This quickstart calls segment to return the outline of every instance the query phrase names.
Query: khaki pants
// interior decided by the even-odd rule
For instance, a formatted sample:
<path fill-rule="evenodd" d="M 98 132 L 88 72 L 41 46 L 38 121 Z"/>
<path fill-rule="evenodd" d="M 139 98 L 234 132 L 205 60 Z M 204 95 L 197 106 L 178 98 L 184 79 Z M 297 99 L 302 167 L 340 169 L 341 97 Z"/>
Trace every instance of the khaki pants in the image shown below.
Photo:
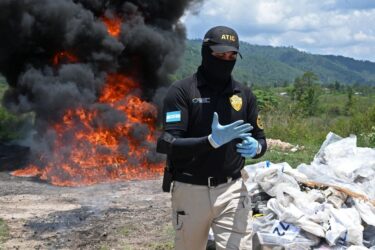
<path fill-rule="evenodd" d="M 173 225 L 176 233 L 175 240 L 175 249 L 180 250 L 205 250 L 210 226 L 214 233 L 217 250 L 222 249 L 252 249 L 251 242 L 252 225 L 251 220 L 252 214 L 247 190 L 241 178 L 229 183 L 222 184 L 216 187 L 211 187 L 175 182 L 173 187 L 172 194 Z"/>

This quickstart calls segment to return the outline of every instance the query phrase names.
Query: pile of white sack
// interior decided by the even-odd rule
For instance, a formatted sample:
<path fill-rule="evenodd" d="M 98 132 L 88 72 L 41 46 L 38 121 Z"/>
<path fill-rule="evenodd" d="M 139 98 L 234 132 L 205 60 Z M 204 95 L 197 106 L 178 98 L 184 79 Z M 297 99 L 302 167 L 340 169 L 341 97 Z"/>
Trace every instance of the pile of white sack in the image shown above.
<path fill-rule="evenodd" d="M 246 184 L 249 190 L 256 215 L 253 221 L 255 235 L 261 245 L 274 246 L 281 246 L 287 249 L 375 249 L 375 149 L 357 147 L 355 136 L 342 138 L 330 132 L 310 165 L 302 164 L 295 169 L 291 168 L 288 163 L 271 163 L 267 161 L 245 166 Z"/>

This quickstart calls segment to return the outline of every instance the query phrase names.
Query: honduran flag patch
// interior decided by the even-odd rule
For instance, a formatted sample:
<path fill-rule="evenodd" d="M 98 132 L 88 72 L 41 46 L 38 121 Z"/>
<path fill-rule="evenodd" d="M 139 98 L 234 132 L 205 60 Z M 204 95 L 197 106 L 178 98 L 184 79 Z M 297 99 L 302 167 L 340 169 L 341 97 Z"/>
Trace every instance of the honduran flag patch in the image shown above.
<path fill-rule="evenodd" d="M 181 111 L 173 111 L 171 112 L 167 112 L 166 115 L 166 123 L 179 122 L 181 121 Z"/>

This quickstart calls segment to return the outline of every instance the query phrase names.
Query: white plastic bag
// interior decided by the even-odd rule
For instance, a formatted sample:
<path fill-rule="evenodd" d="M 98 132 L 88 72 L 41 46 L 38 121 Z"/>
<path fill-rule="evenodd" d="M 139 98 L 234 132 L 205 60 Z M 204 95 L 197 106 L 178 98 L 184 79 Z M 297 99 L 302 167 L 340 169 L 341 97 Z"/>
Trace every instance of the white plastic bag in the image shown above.
<path fill-rule="evenodd" d="M 339 242 L 343 245 L 348 245 L 352 244 L 357 245 L 363 245 L 363 232 L 364 228 L 361 224 L 361 219 L 359 214 L 355 208 L 346 208 L 336 209 L 332 207 L 331 210 L 332 215 L 332 219 L 330 220 L 331 228 L 327 230 L 327 235 L 333 238 L 326 238 L 330 243 L 331 245 L 334 241 L 334 245 Z M 334 238 L 335 232 L 332 231 L 340 232 L 342 227 L 345 228 L 345 231 L 341 233 L 335 241 Z"/>
<path fill-rule="evenodd" d="M 273 198 L 268 201 L 267 206 L 269 208 L 275 213 L 277 214 L 279 220 L 285 221 L 285 222 L 293 224 L 298 227 L 299 227 L 308 232 L 319 237 L 325 237 L 325 232 L 323 226 L 319 224 L 314 222 L 306 217 L 303 211 L 302 211 L 292 203 L 290 203 L 285 206 L 276 199 Z"/>
<path fill-rule="evenodd" d="M 257 169 L 254 178 L 255 182 L 259 184 L 265 192 L 271 196 L 275 196 L 276 195 L 277 185 L 282 184 L 280 183 L 285 183 L 289 184 L 289 185 L 299 189 L 299 185 L 295 178 L 285 173 L 284 171 L 289 170 L 287 171 L 292 171 L 292 169 L 289 164 L 285 163 L 280 163 L 282 164 L 274 164 L 270 167 L 266 169 Z"/>
<path fill-rule="evenodd" d="M 354 199 L 355 206 L 363 221 L 370 225 L 375 226 L 375 207 L 373 206 L 368 202 L 362 200 L 356 199 Z"/>

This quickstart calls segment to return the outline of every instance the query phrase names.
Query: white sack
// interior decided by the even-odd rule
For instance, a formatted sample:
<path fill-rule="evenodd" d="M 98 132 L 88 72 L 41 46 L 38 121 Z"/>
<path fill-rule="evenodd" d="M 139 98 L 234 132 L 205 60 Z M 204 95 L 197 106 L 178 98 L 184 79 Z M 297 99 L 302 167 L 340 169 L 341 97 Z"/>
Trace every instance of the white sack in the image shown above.
<path fill-rule="evenodd" d="M 355 208 L 343 208 L 339 209 L 331 208 L 332 216 L 333 220 L 330 220 L 331 228 L 340 228 L 341 225 L 346 229 L 344 235 L 340 234 L 341 241 L 345 243 L 350 243 L 356 245 L 362 245 L 363 239 L 363 232 L 364 228 L 361 224 L 361 219 L 359 214 Z M 327 235 L 329 235 L 328 230 L 327 231 Z M 333 224 L 336 223 L 336 225 Z"/>
<path fill-rule="evenodd" d="M 355 205 L 355 206 L 363 221 L 364 221 L 369 225 L 375 226 L 375 207 L 373 206 L 368 202 L 362 201 L 364 200 L 354 199 Z"/>

